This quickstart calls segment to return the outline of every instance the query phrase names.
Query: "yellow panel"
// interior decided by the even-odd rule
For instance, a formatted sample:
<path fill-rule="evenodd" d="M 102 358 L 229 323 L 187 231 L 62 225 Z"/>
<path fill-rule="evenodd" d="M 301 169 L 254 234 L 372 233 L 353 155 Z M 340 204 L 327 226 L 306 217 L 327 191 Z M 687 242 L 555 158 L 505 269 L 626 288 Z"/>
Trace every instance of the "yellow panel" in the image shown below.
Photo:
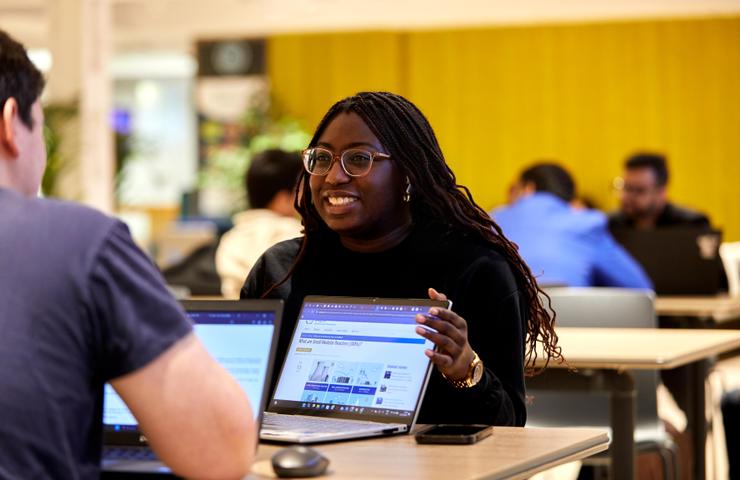
<path fill-rule="evenodd" d="M 332 102 L 363 89 L 387 89 L 403 94 L 418 105 L 428 117 L 460 182 L 469 186 L 480 205 L 487 209 L 504 201 L 507 186 L 522 168 L 537 159 L 557 159 L 569 168 L 576 178 L 581 193 L 606 210 L 617 206 L 610 186 L 628 153 L 645 148 L 667 153 L 672 176 L 669 193 L 676 202 L 706 211 L 731 241 L 740 239 L 740 18 L 727 18 L 388 33 L 384 32 L 281 36 L 270 39 L 269 66 L 274 95 L 280 108 L 304 120 L 311 129 Z"/>
<path fill-rule="evenodd" d="M 581 193 L 605 210 L 616 208 L 616 198 L 611 191 L 611 180 L 620 173 L 624 157 L 637 150 L 652 149 L 667 153 L 672 175 L 670 194 L 676 202 L 707 211 L 715 224 L 724 228 L 726 239 L 740 241 L 740 18 L 590 24 L 421 32 L 409 33 L 408 95 L 428 114 L 447 156 L 461 183 L 468 185 L 484 209 L 504 202 L 508 185 L 521 169 L 537 159 L 558 159 L 574 173 Z"/>
<path fill-rule="evenodd" d="M 299 118 L 311 132 L 331 105 L 342 98 L 364 90 L 378 90 L 401 91 L 401 47 L 400 34 L 384 32 L 296 35 L 277 36 L 270 39 L 268 46 L 268 68 L 274 104 L 278 110 Z"/>

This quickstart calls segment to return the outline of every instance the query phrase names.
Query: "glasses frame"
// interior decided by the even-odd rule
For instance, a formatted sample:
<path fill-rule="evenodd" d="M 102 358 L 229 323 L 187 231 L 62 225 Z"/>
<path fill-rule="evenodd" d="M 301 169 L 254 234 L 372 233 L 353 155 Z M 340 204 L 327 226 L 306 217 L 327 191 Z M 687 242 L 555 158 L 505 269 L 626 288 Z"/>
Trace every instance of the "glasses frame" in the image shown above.
<path fill-rule="evenodd" d="M 345 174 L 353 178 L 358 178 L 363 177 L 369 174 L 376 159 L 389 159 L 390 155 L 381 152 L 368 150 L 361 148 L 352 148 L 346 149 L 337 154 L 326 148 L 320 147 L 305 148 L 301 153 L 304 168 L 309 175 L 318 176 L 326 176 L 331 170 L 335 162 L 339 161 L 341 167 Z M 367 153 L 370 155 L 370 165 L 365 173 L 358 175 L 353 174 L 349 172 L 345 164 L 346 152 L 359 151 Z M 317 150 L 325 152 L 332 156 L 332 160 L 329 166 L 324 173 L 319 173 L 311 172 L 308 168 L 308 159 L 311 152 Z"/>

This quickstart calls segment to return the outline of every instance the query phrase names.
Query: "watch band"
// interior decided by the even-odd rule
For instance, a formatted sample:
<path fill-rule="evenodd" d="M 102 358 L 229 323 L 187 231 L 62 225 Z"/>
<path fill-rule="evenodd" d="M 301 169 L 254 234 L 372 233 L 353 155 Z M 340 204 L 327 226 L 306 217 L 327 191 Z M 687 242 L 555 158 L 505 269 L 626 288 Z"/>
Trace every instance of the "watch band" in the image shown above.
<path fill-rule="evenodd" d="M 456 380 L 448 378 L 446 375 L 442 374 L 448 383 L 452 386 L 459 389 L 464 389 L 471 388 L 478 384 L 482 376 L 483 364 L 476 352 L 473 350 L 474 357 L 470 364 L 467 376 L 462 379 Z"/>

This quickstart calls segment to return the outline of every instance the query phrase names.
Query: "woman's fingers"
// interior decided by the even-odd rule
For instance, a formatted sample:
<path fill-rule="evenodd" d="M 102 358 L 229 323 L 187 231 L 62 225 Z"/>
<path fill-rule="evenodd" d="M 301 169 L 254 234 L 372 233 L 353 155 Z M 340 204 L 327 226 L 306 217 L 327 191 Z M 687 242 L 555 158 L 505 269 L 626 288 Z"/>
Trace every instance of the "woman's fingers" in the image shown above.
<path fill-rule="evenodd" d="M 419 325 L 416 329 L 417 334 L 432 341 L 441 350 L 455 358 L 461 354 L 463 350 L 463 346 L 460 345 L 447 335 L 431 331 L 420 326 Z"/>
<path fill-rule="evenodd" d="M 467 332 L 467 322 L 460 316 L 447 308 L 433 307 L 429 309 L 428 315 L 416 315 L 416 322 L 420 324 L 416 329 L 417 334 L 433 342 L 437 347 L 437 351 L 425 350 L 425 354 L 429 357 L 431 362 L 444 374 L 450 378 L 461 378 L 465 376 L 471 360 L 467 359 L 473 355 L 468 343 Z M 431 300 L 447 301 L 447 296 L 429 287 L 428 294 Z"/>
<path fill-rule="evenodd" d="M 467 340 L 464 330 L 462 331 L 455 326 L 454 324 L 447 320 L 442 319 L 419 314 L 416 317 L 416 322 L 437 331 L 440 334 L 451 338 L 451 340 L 460 345 L 464 345 Z"/>
<path fill-rule="evenodd" d="M 447 301 L 447 299 L 446 295 L 437 291 L 433 288 L 429 288 L 428 291 L 428 295 L 430 299 L 434 300 L 443 301 Z"/>
<path fill-rule="evenodd" d="M 429 357 L 431 362 L 439 368 L 443 372 L 454 364 L 452 357 L 443 353 L 430 350 L 425 350 L 425 354 Z"/>
<path fill-rule="evenodd" d="M 459 315 L 451 310 L 437 307 L 432 307 L 429 311 L 429 316 L 436 317 L 441 320 L 447 322 L 452 325 L 456 328 L 462 331 L 467 331 L 467 322 Z"/>

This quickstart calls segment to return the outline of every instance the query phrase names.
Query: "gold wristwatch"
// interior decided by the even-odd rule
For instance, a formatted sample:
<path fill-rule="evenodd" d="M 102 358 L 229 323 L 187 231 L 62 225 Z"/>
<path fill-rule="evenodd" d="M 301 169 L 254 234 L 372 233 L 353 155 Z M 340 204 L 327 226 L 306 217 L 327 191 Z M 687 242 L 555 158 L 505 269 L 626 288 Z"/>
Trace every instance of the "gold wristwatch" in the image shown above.
<path fill-rule="evenodd" d="M 482 362 L 476 352 L 474 352 L 474 357 L 469 367 L 468 373 L 465 378 L 458 380 L 453 380 L 442 374 L 445 379 L 454 387 L 460 389 L 472 388 L 479 383 L 483 375 L 484 367 Z"/>

